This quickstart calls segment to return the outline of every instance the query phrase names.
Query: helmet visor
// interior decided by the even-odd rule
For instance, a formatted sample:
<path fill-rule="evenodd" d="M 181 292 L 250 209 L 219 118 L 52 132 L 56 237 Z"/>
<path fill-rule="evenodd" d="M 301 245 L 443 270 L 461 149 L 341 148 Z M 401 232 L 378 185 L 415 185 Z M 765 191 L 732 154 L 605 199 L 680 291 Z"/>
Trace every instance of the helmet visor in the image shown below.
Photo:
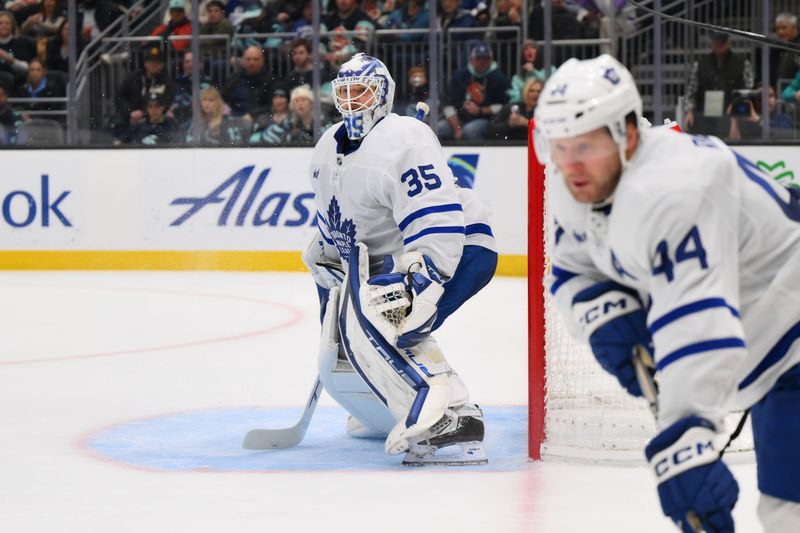
<path fill-rule="evenodd" d="M 335 106 L 340 113 L 350 113 L 364 111 L 377 107 L 380 101 L 380 97 L 383 83 L 381 79 L 361 77 L 362 78 L 340 78 L 334 79 L 332 83 L 333 89 L 333 98 Z"/>

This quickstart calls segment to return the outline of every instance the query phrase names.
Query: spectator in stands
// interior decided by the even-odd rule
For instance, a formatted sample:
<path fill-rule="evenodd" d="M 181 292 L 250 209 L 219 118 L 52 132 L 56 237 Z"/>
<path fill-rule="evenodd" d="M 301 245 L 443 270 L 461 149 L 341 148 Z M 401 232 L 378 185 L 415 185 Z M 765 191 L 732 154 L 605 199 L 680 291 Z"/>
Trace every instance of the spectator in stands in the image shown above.
<path fill-rule="evenodd" d="M 335 34 L 330 39 L 330 51 L 324 56 L 332 71 L 338 71 L 338 67 L 350 58 L 355 52 L 364 51 L 366 44 L 375 28 L 374 24 L 371 20 L 359 7 L 358 0 L 335 0 L 336 9 L 324 19 L 325 27 Z"/>
<path fill-rule="evenodd" d="M 4 140 L 5 144 L 15 144 L 16 132 L 17 128 L 23 121 L 23 116 L 8 103 L 8 88 L 4 85 L 0 84 L 0 131 L 0 140 Z"/>
<path fill-rule="evenodd" d="M 229 80 L 223 92 L 223 97 L 230 107 L 232 116 L 240 116 L 248 121 L 252 121 L 254 117 L 268 110 L 271 104 L 273 87 L 275 80 L 273 76 L 264 66 L 264 57 L 261 49 L 254 46 L 246 49 L 240 61 L 240 71 Z"/>
<path fill-rule="evenodd" d="M 566 4 L 565 0 L 552 0 L 552 6 L 551 10 L 552 20 L 552 36 L 554 40 L 573 39 L 578 39 L 586 37 L 584 29 L 578 20 L 575 12 L 569 9 Z M 544 41 L 544 7 L 537 1 L 530 11 L 528 23 L 529 25 L 529 35 L 535 40 L 540 41 Z"/>
<path fill-rule="evenodd" d="M 475 26 L 475 21 L 470 12 L 462 8 L 462 0 L 440 0 L 440 7 L 438 21 L 438 26 L 441 31 L 444 32 L 451 28 L 469 28 Z M 462 40 L 469 38 L 469 34 L 462 36 L 454 36 L 455 39 Z M 474 38 L 475 34 L 470 36 Z"/>
<path fill-rule="evenodd" d="M 423 66 L 415 66 L 410 68 L 407 75 L 408 85 L 405 91 L 397 93 L 397 103 L 393 108 L 396 113 L 407 116 L 416 116 L 416 104 L 422 100 L 430 105 L 429 88 L 427 72 Z"/>
<path fill-rule="evenodd" d="M 120 86 L 117 91 L 115 116 L 113 120 L 112 128 L 115 139 L 119 141 L 126 141 L 125 134 L 130 131 L 130 126 L 142 122 L 145 118 L 146 98 L 154 93 L 162 96 L 163 103 L 167 106 L 171 105 L 175 95 L 175 86 L 165 70 L 164 55 L 159 45 L 151 45 L 143 48 L 143 69 L 128 75 Z"/>
<path fill-rule="evenodd" d="M 770 48 L 770 85 L 777 86 L 779 80 L 793 80 L 800 69 L 800 54 L 786 50 L 774 48 Z M 794 14 L 784 12 L 776 16 L 775 23 L 775 30 L 778 38 L 784 42 L 800 45 L 800 34 L 798 33 L 797 18 Z"/>
<path fill-rule="evenodd" d="M 255 119 L 252 131 L 249 138 L 249 144 L 254 145 L 266 145 L 282 144 L 287 142 L 289 138 L 291 127 L 289 108 L 289 96 L 286 89 L 282 86 L 278 86 L 273 90 L 271 108 L 268 114 L 260 115 Z"/>
<path fill-rule="evenodd" d="M 175 142 L 178 129 L 173 119 L 165 115 L 167 105 L 163 95 L 159 93 L 149 93 L 147 97 L 145 120 L 139 122 L 132 125 L 129 136 L 134 143 L 146 145 L 160 145 L 169 144 Z"/>
<path fill-rule="evenodd" d="M 800 72 L 799 70 L 795 77 L 790 84 L 786 86 L 781 94 L 781 99 L 785 101 L 796 105 L 800 104 Z"/>
<path fill-rule="evenodd" d="M 34 13 L 39 10 L 39 0 L 8 0 L 4 1 L 0 0 L 0 9 L 9 11 L 14 15 L 15 19 L 19 25 L 23 23 L 29 15 Z"/>
<path fill-rule="evenodd" d="M 170 0 L 168 5 L 169 23 L 159 25 L 150 35 L 162 37 L 167 41 L 169 37 L 176 36 L 191 36 L 192 32 L 192 24 L 185 14 L 184 4 L 183 0 Z M 173 49 L 181 52 L 189 49 L 191 42 L 190 38 L 177 40 L 169 41 Z"/>
<path fill-rule="evenodd" d="M 312 24 L 313 6 L 311 0 L 305 0 L 302 11 L 299 17 L 294 21 L 290 30 L 292 33 L 296 33 L 299 37 L 306 38 L 311 38 L 311 34 L 313 30 Z M 321 31 L 327 31 L 322 21 L 321 23 Z"/>
<path fill-rule="evenodd" d="M 635 7 L 627 3 L 627 0 L 581 0 L 576 19 L 584 25 L 584 37 L 598 37 L 602 39 L 607 39 L 611 42 L 600 46 L 601 53 L 616 55 L 618 47 L 619 38 L 634 31 L 635 27 L 633 22 L 636 14 Z"/>
<path fill-rule="evenodd" d="M 300 38 L 293 41 L 290 46 L 293 70 L 281 80 L 289 91 L 301 85 L 307 85 L 313 88 L 313 59 L 311 51 L 311 43 L 306 39 Z M 321 95 L 331 95 L 330 81 L 335 77 L 324 64 L 321 71 L 320 89 Z"/>
<path fill-rule="evenodd" d="M 103 0 L 83 0 L 77 7 L 77 13 L 78 25 L 83 42 L 88 42 L 97 36 L 115 22 L 119 17 L 123 16 L 123 12 L 115 2 Z"/>
<path fill-rule="evenodd" d="M 762 109 L 761 83 L 756 88 L 757 92 L 752 95 L 735 99 L 728 105 L 727 112 L 731 119 L 730 130 L 728 137 L 730 140 L 737 141 L 745 139 L 759 139 L 764 135 L 762 130 L 764 121 Z M 778 102 L 774 88 L 769 85 L 768 92 L 770 138 L 791 138 L 794 134 L 794 124 L 790 115 L 778 109 Z"/>
<path fill-rule="evenodd" d="M 361 8 L 367 15 L 377 29 L 385 27 L 388 18 L 395 9 L 395 4 L 394 0 L 361 0 Z"/>
<path fill-rule="evenodd" d="M 275 5 L 275 9 L 278 17 L 283 25 L 283 20 L 287 20 L 290 28 L 294 21 L 301 17 L 307 0 L 272 0 Z"/>
<path fill-rule="evenodd" d="M 289 140 L 294 143 L 302 143 L 310 145 L 314 145 L 313 112 L 313 102 L 314 98 L 310 86 L 302 85 L 294 88 L 291 92 L 290 105 L 290 131 Z M 323 115 L 321 119 L 321 132 L 326 130 L 332 123 Z"/>
<path fill-rule="evenodd" d="M 488 27 L 492 28 L 498 27 L 521 26 L 521 14 L 518 6 L 513 4 L 511 0 L 496 0 L 490 4 Z M 515 32 L 502 32 L 488 31 L 484 37 L 484 40 L 489 41 L 499 38 L 512 38 L 516 36 Z"/>
<path fill-rule="evenodd" d="M 24 76 L 27 72 L 28 66 L 28 62 L 37 55 L 34 43 L 27 38 L 19 35 L 16 21 L 14 15 L 8 11 L 0 11 L 0 72 L 9 72 L 17 76 Z"/>
<path fill-rule="evenodd" d="M 409 29 L 422 30 L 427 30 L 429 26 L 429 12 L 425 5 L 425 0 L 406 0 L 405 4 L 392 12 L 388 17 L 385 24 L 386 29 L 403 30 Z M 422 41 L 429 38 L 426 34 L 421 33 L 412 35 L 404 35 L 400 37 L 400 40 L 405 42 Z"/>
<path fill-rule="evenodd" d="M 47 78 L 47 73 L 42 61 L 37 58 L 33 58 L 29 63 L 28 76 L 26 82 L 17 89 L 15 97 L 20 98 L 36 99 L 41 98 L 56 98 L 65 96 L 65 88 Z M 45 102 L 20 104 L 18 109 L 30 111 L 41 111 L 64 110 L 64 105 L 59 103 Z"/>
<path fill-rule="evenodd" d="M 754 83 L 752 67 L 748 58 L 732 52 L 729 35 L 721 32 L 709 32 L 711 52 L 701 57 L 693 64 L 687 89 L 685 123 L 686 128 L 693 132 L 712 134 L 723 137 L 728 133 L 729 121 L 721 116 L 730 103 L 733 91 L 739 89 L 751 89 Z"/>
<path fill-rule="evenodd" d="M 68 73 L 69 69 L 69 44 L 70 34 L 68 21 L 64 19 L 56 35 L 48 39 L 45 49 L 45 66 L 50 71 L 56 71 Z M 76 57 L 76 61 L 81 52 L 82 46 L 79 42 Z"/>
<path fill-rule="evenodd" d="M 515 100 L 503 106 L 503 108 L 489 125 L 488 134 L 488 139 L 503 139 L 524 140 L 528 138 L 528 124 L 534 113 L 540 95 L 544 85 L 543 81 L 536 78 L 530 78 L 525 83 L 521 91 L 524 96 L 522 100 Z"/>
<path fill-rule="evenodd" d="M 42 0 L 40 11 L 29 16 L 22 25 L 20 29 L 21 33 L 34 38 L 41 37 L 50 37 L 56 35 L 60 26 L 65 20 L 62 6 L 60 0 Z"/>
<path fill-rule="evenodd" d="M 172 104 L 168 108 L 167 115 L 175 120 L 179 129 L 184 130 L 190 124 L 192 117 L 192 75 L 194 62 L 192 52 L 185 52 L 182 61 L 181 73 L 174 79 L 176 91 Z M 200 82 L 200 87 L 201 91 L 211 86 L 211 79 L 201 71 Z M 198 67 L 202 69 L 202 65 Z"/>
<path fill-rule="evenodd" d="M 231 23 L 235 26 L 242 24 L 246 20 L 256 18 L 264 15 L 264 8 L 269 8 L 270 16 L 274 18 L 274 14 L 271 7 L 272 2 L 263 2 L 260 0 L 228 0 L 226 7 L 226 12 Z"/>
<path fill-rule="evenodd" d="M 236 26 L 235 35 L 250 34 L 267 34 L 285 31 L 282 25 L 279 21 L 270 3 L 268 3 L 263 6 L 258 16 L 245 18 Z M 234 43 L 236 49 L 241 50 L 251 46 L 255 46 L 263 50 L 261 52 L 270 54 L 278 49 L 283 43 L 283 39 L 279 38 L 260 38 L 251 37 L 241 38 L 237 37 Z"/>
<path fill-rule="evenodd" d="M 241 124 L 235 119 L 224 115 L 225 103 L 216 87 L 207 87 L 200 94 L 200 115 L 201 121 L 200 144 L 207 146 L 238 146 L 244 143 L 244 134 Z M 193 132 L 191 126 L 188 131 L 186 141 L 190 144 L 193 140 Z"/>
<path fill-rule="evenodd" d="M 522 89 L 528 80 L 533 79 L 537 79 L 543 82 L 546 80 L 547 76 L 543 68 L 537 70 L 536 65 L 538 57 L 538 48 L 536 43 L 533 39 L 529 39 L 524 42 L 521 58 L 522 64 L 518 72 L 512 76 L 508 92 L 509 102 L 521 102 L 523 93 Z M 556 70 L 555 66 L 551 66 L 551 76 Z"/>
<path fill-rule="evenodd" d="M 494 61 L 491 49 L 486 43 L 479 43 L 471 50 L 469 64 L 465 68 L 454 71 L 451 80 L 451 87 L 448 96 L 448 105 L 444 107 L 444 120 L 439 121 L 439 137 L 445 139 L 481 139 L 485 137 L 489 123 L 500 110 L 507 100 L 508 81 L 505 75 Z"/>
<path fill-rule="evenodd" d="M 200 14 L 199 21 L 202 24 L 207 22 L 207 12 L 205 8 L 206 4 L 211 0 L 199 0 L 198 5 Z M 186 17 L 193 21 L 192 12 L 192 0 L 184 0 L 183 4 Z M 162 23 L 167 24 L 170 20 L 169 10 L 167 10 L 162 17 Z M 134 2 L 138 0 L 125 0 L 129 2 Z"/>
<path fill-rule="evenodd" d="M 225 12 L 225 5 L 219 0 L 211 0 L 206 4 L 207 18 L 207 22 L 201 25 L 200 30 L 200 35 L 216 35 L 232 37 L 234 33 L 234 27 L 227 18 Z M 201 48 L 206 49 L 225 49 L 227 46 L 227 41 L 223 39 L 214 40 L 204 39 L 200 41 Z"/>

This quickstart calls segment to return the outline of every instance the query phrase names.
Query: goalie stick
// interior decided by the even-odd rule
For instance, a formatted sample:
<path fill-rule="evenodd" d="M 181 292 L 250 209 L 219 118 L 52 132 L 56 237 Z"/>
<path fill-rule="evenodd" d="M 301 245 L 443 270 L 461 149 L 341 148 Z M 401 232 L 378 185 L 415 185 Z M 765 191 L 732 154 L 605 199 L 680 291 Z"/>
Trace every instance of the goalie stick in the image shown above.
<path fill-rule="evenodd" d="M 296 446 L 303 440 L 321 395 L 323 387 L 322 382 L 318 374 L 305 408 L 300 419 L 295 425 L 288 428 L 272 429 L 252 429 L 246 435 L 242 445 L 244 449 L 255 450 L 284 449 Z M 430 109 L 429 105 L 421 101 L 416 104 L 416 118 L 423 122 Z M 319 264 L 318 266 L 330 269 L 334 265 Z"/>
<path fill-rule="evenodd" d="M 289 448 L 297 445 L 303 440 L 322 392 L 322 383 L 318 375 L 300 420 L 292 427 L 280 429 L 252 429 L 246 435 L 243 444 L 243 448 L 251 450 L 264 450 Z"/>

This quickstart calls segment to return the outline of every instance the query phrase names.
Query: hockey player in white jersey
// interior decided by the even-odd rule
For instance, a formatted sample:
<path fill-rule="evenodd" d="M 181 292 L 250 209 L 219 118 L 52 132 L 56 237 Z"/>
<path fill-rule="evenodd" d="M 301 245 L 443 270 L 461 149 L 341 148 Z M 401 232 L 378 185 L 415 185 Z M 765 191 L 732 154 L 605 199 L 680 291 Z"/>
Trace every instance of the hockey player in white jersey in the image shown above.
<path fill-rule="evenodd" d="M 662 509 L 683 531 L 734 531 L 732 511 L 738 497 L 738 485 L 720 456 L 728 437 L 723 419 L 732 407 L 751 408 L 760 493 L 758 514 L 767 532 L 800 531 L 800 316 L 800 195 L 771 181 L 757 166 L 715 138 L 677 133 L 665 128 L 638 128 L 643 106 L 631 73 L 614 58 L 604 55 L 588 61 L 568 60 L 545 85 L 535 114 L 537 155 L 547 163 L 547 190 L 554 234 L 549 250 L 552 266 L 547 285 L 575 335 L 588 341 L 597 360 L 633 395 L 643 395 L 634 368 L 634 350 L 646 349 L 654 356 L 658 395 L 658 432 L 646 447 L 645 454 L 656 477 Z"/>
<path fill-rule="evenodd" d="M 490 281 L 496 267 L 497 255 L 486 213 L 472 190 L 457 186 L 435 135 L 424 122 L 391 113 L 395 84 L 384 64 L 375 58 L 358 53 L 341 67 L 332 84 L 335 104 L 344 121 L 326 131 L 315 147 L 309 172 L 318 212 L 318 232 L 303 257 L 316 281 L 322 301 L 324 332 L 338 328 L 343 353 L 335 363 L 320 364 L 320 376 L 329 393 L 351 413 L 347 431 L 354 436 L 383 436 L 388 454 L 404 453 L 405 464 L 480 464 L 487 461 L 482 443 L 484 430 L 481 410 L 470 402 L 466 387 L 444 357 L 431 334 L 453 312 Z M 356 371 L 368 388 L 343 378 L 342 366 Z"/>

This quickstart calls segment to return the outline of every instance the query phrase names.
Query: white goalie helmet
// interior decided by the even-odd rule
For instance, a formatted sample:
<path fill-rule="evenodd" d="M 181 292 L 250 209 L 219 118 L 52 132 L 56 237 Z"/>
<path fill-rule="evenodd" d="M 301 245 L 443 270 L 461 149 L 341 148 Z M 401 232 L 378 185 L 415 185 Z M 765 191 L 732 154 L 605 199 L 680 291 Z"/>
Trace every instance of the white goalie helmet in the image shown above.
<path fill-rule="evenodd" d="M 543 161 L 548 161 L 550 140 L 577 136 L 606 126 L 618 146 L 623 166 L 627 163 L 625 156 L 626 138 L 625 117 L 632 112 L 636 113 L 637 125 L 642 114 L 642 101 L 633 77 L 626 67 L 610 55 L 604 54 L 596 58 L 588 60 L 571 59 L 564 63 L 544 86 L 535 113 L 536 132 L 535 136 L 537 156 Z"/>
<path fill-rule="evenodd" d="M 332 81 L 333 99 L 336 108 L 342 116 L 348 136 L 351 140 L 360 140 L 365 137 L 378 121 L 389 114 L 392 110 L 395 88 L 395 83 L 384 63 L 376 58 L 358 52 L 340 67 L 336 78 Z"/>

